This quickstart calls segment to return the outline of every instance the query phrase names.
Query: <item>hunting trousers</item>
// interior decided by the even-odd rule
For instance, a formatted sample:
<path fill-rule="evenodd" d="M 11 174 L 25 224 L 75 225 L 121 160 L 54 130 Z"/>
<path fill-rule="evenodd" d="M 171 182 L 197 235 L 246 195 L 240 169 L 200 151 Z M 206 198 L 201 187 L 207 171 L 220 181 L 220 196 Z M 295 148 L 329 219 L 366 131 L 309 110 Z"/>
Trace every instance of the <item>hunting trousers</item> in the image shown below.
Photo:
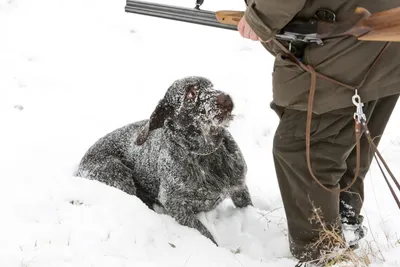
<path fill-rule="evenodd" d="M 309 173 L 306 158 L 306 144 L 305 140 L 307 112 L 289 109 L 281 109 L 271 106 L 280 116 L 280 121 L 275 134 L 273 144 L 273 155 L 276 172 L 287 219 L 290 249 L 293 255 L 300 260 L 307 261 L 319 259 L 321 247 L 312 247 L 319 237 L 320 224 L 315 221 L 310 221 L 314 214 L 313 209 L 319 209 L 321 218 L 327 225 L 336 226 L 340 235 L 342 219 L 345 218 L 350 221 L 356 220 L 362 208 L 364 197 L 364 186 L 363 181 L 369 169 L 373 156 L 372 150 L 365 136 L 361 135 L 361 158 L 360 171 L 356 181 L 352 187 L 345 192 L 329 192 L 316 183 Z M 356 164 L 355 122 L 353 118 L 355 107 L 351 107 L 317 115 L 312 115 L 310 157 L 312 169 L 315 175 L 323 185 L 333 189 L 343 188 L 351 182 L 354 176 Z M 363 104 L 372 138 L 377 146 L 398 99 L 398 94 Z"/>

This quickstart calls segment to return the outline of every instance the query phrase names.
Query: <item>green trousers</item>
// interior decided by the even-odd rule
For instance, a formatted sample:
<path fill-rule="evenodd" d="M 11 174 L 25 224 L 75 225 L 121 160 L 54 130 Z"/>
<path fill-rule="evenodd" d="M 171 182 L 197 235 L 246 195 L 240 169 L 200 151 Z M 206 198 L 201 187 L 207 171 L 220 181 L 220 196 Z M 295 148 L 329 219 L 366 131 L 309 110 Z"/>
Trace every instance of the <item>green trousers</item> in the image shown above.
<path fill-rule="evenodd" d="M 310 221 L 313 215 L 313 208 L 319 209 L 325 224 L 335 226 L 341 233 L 341 224 L 342 218 L 346 217 L 349 221 L 357 219 L 363 204 L 364 194 L 364 186 L 363 182 L 372 161 L 373 155 L 366 137 L 362 134 L 361 141 L 361 161 L 360 172 L 355 183 L 348 191 L 341 193 L 333 193 L 324 189 L 313 180 L 307 168 L 305 135 L 307 112 L 276 107 L 272 106 L 281 118 L 275 134 L 273 145 L 273 154 L 277 177 L 286 214 L 291 252 L 298 260 L 308 261 L 318 259 L 322 248 L 312 246 L 319 237 L 320 224 Z M 312 169 L 317 178 L 327 187 L 336 189 L 343 188 L 350 183 L 354 176 L 356 165 L 356 149 L 353 114 L 355 110 L 355 106 L 318 115 L 313 114 L 311 130 L 311 141 L 310 154 Z M 377 146 L 398 99 L 398 94 L 364 104 L 364 110 L 372 138 Z"/>

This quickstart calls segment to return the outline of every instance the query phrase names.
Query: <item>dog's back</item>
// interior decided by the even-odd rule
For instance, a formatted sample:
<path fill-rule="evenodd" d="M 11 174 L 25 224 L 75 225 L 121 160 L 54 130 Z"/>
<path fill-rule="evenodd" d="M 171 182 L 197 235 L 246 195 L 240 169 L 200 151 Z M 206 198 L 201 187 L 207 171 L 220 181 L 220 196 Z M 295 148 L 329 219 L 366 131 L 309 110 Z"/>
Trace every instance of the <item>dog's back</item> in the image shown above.
<path fill-rule="evenodd" d="M 146 124 L 149 120 L 144 120 L 124 126 L 107 134 L 90 147 L 83 157 L 79 165 L 77 172 L 77 176 L 100 181 L 106 184 L 117 188 L 129 194 L 136 195 L 147 204 L 151 198 L 153 203 L 157 198 L 159 186 L 159 178 L 155 172 L 154 167 L 157 163 L 156 153 L 166 144 L 163 142 L 159 142 L 162 131 L 160 130 L 154 131 L 148 139 L 145 145 L 137 146 L 134 142 L 140 131 Z"/>

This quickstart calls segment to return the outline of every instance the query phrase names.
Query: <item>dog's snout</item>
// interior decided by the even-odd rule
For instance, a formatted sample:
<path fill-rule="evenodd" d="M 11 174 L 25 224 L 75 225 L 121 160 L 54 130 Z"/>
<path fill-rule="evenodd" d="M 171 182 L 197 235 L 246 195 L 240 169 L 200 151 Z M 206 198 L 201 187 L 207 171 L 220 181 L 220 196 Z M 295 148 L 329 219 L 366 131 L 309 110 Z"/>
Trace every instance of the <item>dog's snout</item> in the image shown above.
<path fill-rule="evenodd" d="M 220 106 L 229 110 L 232 110 L 233 108 L 233 103 L 231 97 L 229 95 L 222 93 L 218 95 L 217 96 L 217 104 Z"/>

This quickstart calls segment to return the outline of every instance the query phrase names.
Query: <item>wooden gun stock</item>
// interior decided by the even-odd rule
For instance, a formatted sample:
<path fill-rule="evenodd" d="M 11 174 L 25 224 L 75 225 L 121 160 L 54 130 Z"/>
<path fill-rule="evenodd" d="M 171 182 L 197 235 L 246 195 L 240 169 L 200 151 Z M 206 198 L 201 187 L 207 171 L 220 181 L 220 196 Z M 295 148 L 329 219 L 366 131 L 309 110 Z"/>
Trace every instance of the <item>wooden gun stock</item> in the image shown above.
<path fill-rule="evenodd" d="M 318 21 L 317 33 L 317 37 L 323 39 L 349 35 L 355 36 L 358 40 L 369 41 L 383 41 L 400 42 L 400 7 L 395 8 L 371 14 L 366 8 L 358 7 L 350 18 L 346 21 L 336 22 Z M 215 12 L 217 20 L 221 23 L 236 26 L 245 13 L 241 11 L 226 11 L 223 10 Z"/>
<path fill-rule="evenodd" d="M 372 14 L 367 18 L 365 20 L 361 20 L 357 26 L 369 29 L 370 30 L 366 33 L 357 38 L 360 40 L 371 41 L 385 41 L 400 42 L 400 7 Z"/>
<path fill-rule="evenodd" d="M 237 26 L 239 22 L 244 15 L 244 12 L 242 11 L 218 11 L 214 13 L 217 19 L 220 23 L 225 24 L 236 26 Z"/>

